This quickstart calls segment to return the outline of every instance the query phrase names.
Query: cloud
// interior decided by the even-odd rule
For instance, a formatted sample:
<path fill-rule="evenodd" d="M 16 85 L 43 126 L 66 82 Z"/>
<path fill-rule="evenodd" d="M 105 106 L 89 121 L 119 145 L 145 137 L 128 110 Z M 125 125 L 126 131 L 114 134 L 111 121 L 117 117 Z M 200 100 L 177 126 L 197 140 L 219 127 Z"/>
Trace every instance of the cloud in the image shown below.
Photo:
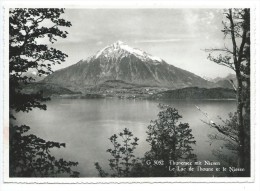
<path fill-rule="evenodd" d="M 157 39 L 143 40 L 138 40 L 134 42 L 137 43 L 164 43 L 175 42 L 179 42 L 186 41 L 195 40 L 193 39 L 185 39 L 177 38 L 175 39 Z"/>
<path fill-rule="evenodd" d="M 95 44 L 98 45 L 103 45 L 103 42 L 101 41 L 99 41 Z"/>

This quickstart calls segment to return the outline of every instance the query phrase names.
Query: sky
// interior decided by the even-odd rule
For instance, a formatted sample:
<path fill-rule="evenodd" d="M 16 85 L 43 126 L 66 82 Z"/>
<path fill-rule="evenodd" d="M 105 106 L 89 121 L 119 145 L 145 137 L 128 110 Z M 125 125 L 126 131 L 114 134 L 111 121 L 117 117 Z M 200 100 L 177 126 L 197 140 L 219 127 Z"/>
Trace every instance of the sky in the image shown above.
<path fill-rule="evenodd" d="M 227 76 L 232 70 L 223 66 L 220 66 L 212 62 L 207 59 L 208 53 L 203 50 L 213 48 L 220 48 L 229 43 L 229 39 L 225 39 L 221 31 L 223 27 L 222 22 L 223 17 L 222 10 L 218 9 L 66 9 L 62 17 L 72 23 L 71 27 L 65 29 L 69 33 L 67 39 L 59 39 L 55 45 L 55 47 L 63 51 L 69 56 L 64 63 L 53 68 L 55 70 L 69 66 L 79 61 L 95 54 L 101 49 L 119 40 L 134 48 L 138 48 L 154 56 L 159 57 L 167 62 L 167 63 L 189 71 L 203 77 L 211 78 Z"/>

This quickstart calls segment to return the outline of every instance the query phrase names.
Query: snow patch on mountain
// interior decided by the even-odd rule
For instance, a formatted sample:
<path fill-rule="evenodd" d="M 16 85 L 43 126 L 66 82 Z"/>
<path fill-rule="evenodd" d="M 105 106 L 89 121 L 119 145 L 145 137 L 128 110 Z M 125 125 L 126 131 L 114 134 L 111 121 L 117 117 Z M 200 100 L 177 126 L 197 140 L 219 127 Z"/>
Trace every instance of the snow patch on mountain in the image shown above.
<path fill-rule="evenodd" d="M 154 56 L 151 55 L 139 49 L 130 47 L 130 46 L 121 41 L 118 41 L 109 46 L 107 46 L 99 51 L 98 51 L 96 55 L 91 58 L 93 58 L 97 59 L 98 58 L 101 56 L 103 56 L 107 58 L 111 56 L 111 55 L 114 57 L 123 57 L 128 55 L 126 53 L 135 55 L 137 57 L 143 61 L 151 61 L 155 64 L 157 63 L 161 63 L 163 60 L 161 58 Z"/>

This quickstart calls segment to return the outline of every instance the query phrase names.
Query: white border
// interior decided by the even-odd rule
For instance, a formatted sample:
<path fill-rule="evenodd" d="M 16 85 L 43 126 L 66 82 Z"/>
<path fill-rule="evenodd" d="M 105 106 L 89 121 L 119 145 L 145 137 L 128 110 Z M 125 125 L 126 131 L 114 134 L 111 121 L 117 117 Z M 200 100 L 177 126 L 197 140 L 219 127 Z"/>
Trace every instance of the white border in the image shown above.
<path fill-rule="evenodd" d="M 13 1 L 11 2 L 4 2 L 5 12 L 5 23 L 4 38 L 5 42 L 4 49 L 5 64 L 4 67 L 4 103 L 4 151 L 4 182 L 28 183 L 71 183 L 75 184 L 80 183 L 91 183 L 95 184 L 102 183 L 176 183 L 200 183 L 204 182 L 209 183 L 209 182 L 220 183 L 234 183 L 242 182 L 251 185 L 259 179 L 259 170 L 255 171 L 256 167 L 259 169 L 259 164 L 254 162 L 259 160 L 259 138 L 255 136 L 259 136 L 259 125 L 256 121 L 256 94 L 259 95 L 259 90 L 255 91 L 256 85 L 254 82 L 258 73 L 259 75 L 259 67 L 256 63 L 260 62 L 259 61 L 259 1 L 195 1 L 160 1 L 162 2 L 154 1 L 84 1 L 86 2 L 78 1 L 55 1 L 57 2 L 49 1 L 34 2 L 26 1 Z M 252 50 L 251 59 L 252 63 L 251 68 L 252 85 L 251 98 L 252 111 L 251 120 L 252 131 L 251 132 L 252 136 L 251 141 L 252 157 L 252 165 L 251 169 L 252 175 L 250 178 L 230 178 L 216 177 L 212 178 L 188 177 L 158 178 L 9 178 L 8 175 L 8 141 L 8 135 L 9 117 L 8 113 L 9 105 L 9 98 L 8 91 L 9 87 L 8 72 L 9 68 L 8 53 L 8 41 L 9 37 L 8 26 L 8 9 L 17 7 L 29 8 L 36 8 L 43 7 L 48 8 L 52 7 L 76 8 L 82 9 L 87 8 L 127 8 L 131 9 L 140 8 L 210 8 L 247 7 L 251 8 L 251 22 L 252 30 L 251 37 L 252 45 L 251 43 Z M 259 81 L 259 76 L 256 80 Z M 255 149 L 257 153 L 254 152 Z"/>

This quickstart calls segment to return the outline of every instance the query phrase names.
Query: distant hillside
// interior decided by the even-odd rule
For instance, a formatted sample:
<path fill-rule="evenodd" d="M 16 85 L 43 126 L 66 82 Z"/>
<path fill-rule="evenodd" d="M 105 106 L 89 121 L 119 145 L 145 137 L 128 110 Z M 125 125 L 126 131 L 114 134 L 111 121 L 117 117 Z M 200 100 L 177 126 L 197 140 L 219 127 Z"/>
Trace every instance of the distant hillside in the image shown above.
<path fill-rule="evenodd" d="M 230 89 L 222 88 L 212 88 L 212 89 L 193 87 L 190 87 L 181 89 L 174 90 L 170 90 L 162 92 L 149 96 L 149 99 L 235 99 L 236 97 L 236 95 L 234 91 Z"/>
<path fill-rule="evenodd" d="M 90 88 L 90 90 L 94 90 L 95 91 L 99 90 L 100 91 L 110 89 L 129 89 L 137 87 L 139 87 L 139 86 L 135 84 L 127 83 L 121 80 L 110 80 L 106 81 L 93 87 L 94 88 Z"/>
<path fill-rule="evenodd" d="M 81 92 L 74 92 L 66 88 L 58 86 L 59 85 L 53 84 L 49 84 L 37 82 L 38 83 L 33 83 L 26 85 L 23 86 L 22 92 L 27 94 L 36 93 L 42 90 L 44 98 L 45 97 L 54 96 L 66 95 L 70 95 L 81 94 Z"/>
<path fill-rule="evenodd" d="M 226 76 L 227 77 L 221 78 L 219 77 L 212 80 L 212 82 L 213 82 L 219 87 L 227 88 L 232 89 L 233 89 L 233 87 L 231 83 L 231 80 L 236 86 L 237 82 L 236 75 L 234 74 L 230 74 Z"/>
<path fill-rule="evenodd" d="M 142 99 L 146 98 L 150 95 L 156 93 L 168 90 L 167 88 L 158 87 L 150 86 L 143 86 L 135 84 L 128 83 L 121 80 L 109 80 L 97 85 L 93 87 L 87 89 L 86 94 L 99 94 L 105 97 L 116 97 L 124 99 L 137 99 L 142 98 Z"/>

